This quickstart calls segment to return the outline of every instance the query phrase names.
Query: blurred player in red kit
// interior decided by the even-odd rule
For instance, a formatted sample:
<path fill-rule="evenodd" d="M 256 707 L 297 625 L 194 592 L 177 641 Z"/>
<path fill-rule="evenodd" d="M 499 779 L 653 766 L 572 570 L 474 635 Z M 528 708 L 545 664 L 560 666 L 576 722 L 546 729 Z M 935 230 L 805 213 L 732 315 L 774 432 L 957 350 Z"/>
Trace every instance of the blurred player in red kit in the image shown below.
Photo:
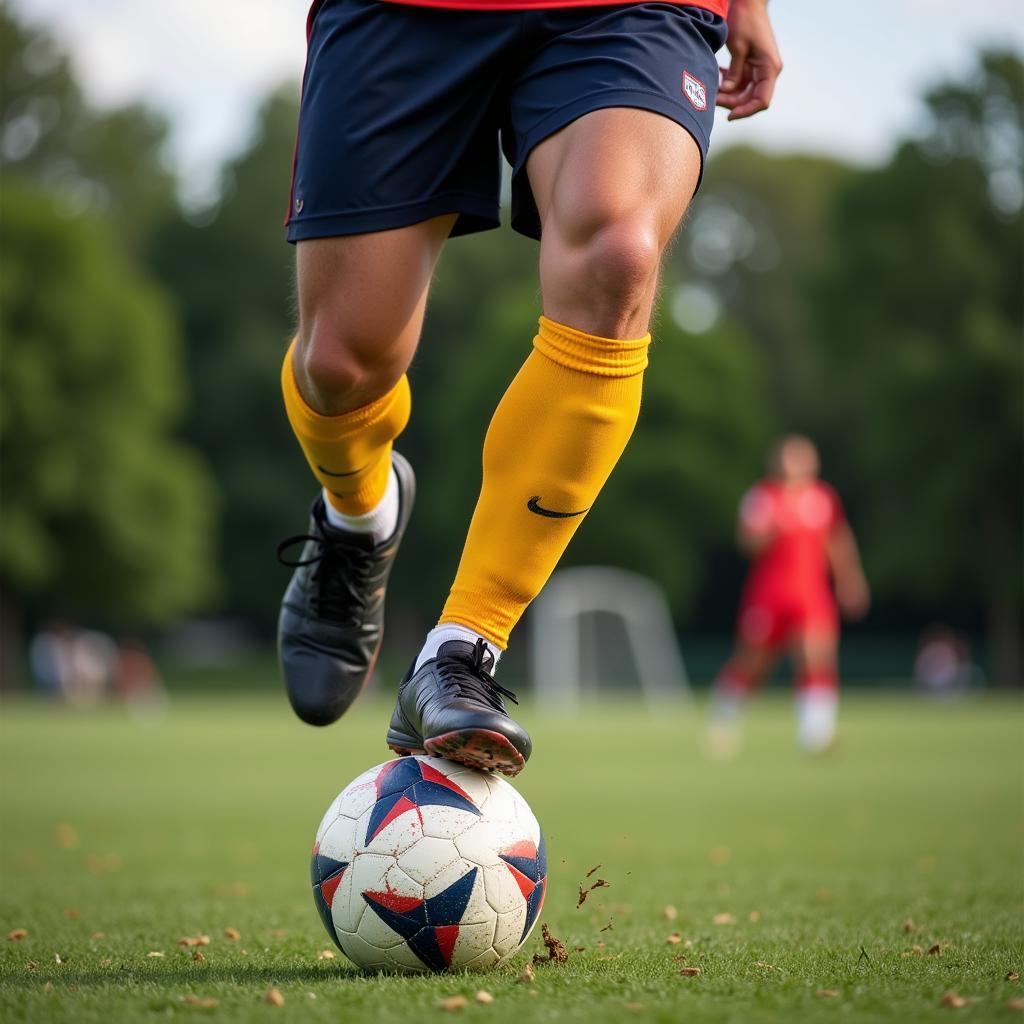
<path fill-rule="evenodd" d="M 798 738 L 803 748 L 816 753 L 830 748 L 835 736 L 838 701 L 837 659 L 840 610 L 847 619 L 858 619 L 866 613 L 871 599 L 855 541 L 836 492 L 818 478 L 819 458 L 812 441 L 796 434 L 782 439 L 771 452 L 769 477 L 755 484 L 745 495 L 740 505 L 737 537 L 740 548 L 752 559 L 738 614 L 736 651 L 715 680 L 709 743 L 712 754 L 729 755 L 738 747 L 741 710 L 751 691 L 771 669 L 780 653 L 789 651 L 797 672 Z"/>

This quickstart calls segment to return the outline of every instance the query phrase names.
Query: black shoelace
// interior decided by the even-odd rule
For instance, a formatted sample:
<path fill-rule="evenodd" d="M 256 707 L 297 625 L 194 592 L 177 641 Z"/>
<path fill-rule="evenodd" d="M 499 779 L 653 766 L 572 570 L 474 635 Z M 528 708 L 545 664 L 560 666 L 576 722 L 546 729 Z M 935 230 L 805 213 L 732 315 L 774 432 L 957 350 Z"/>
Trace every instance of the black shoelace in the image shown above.
<path fill-rule="evenodd" d="M 280 563 L 291 568 L 315 565 L 311 578 L 313 587 L 310 599 L 314 614 L 319 618 L 346 624 L 358 625 L 369 589 L 369 577 L 372 567 L 371 551 L 347 541 L 343 538 L 306 534 L 289 537 L 277 544 L 277 556 Z M 292 560 L 285 557 L 285 551 L 296 545 L 304 546 L 311 541 L 316 545 L 316 553 L 309 557 Z"/>
<path fill-rule="evenodd" d="M 471 654 L 446 652 L 438 656 L 437 667 L 440 675 L 447 689 L 456 694 L 481 700 L 503 713 L 505 709 L 501 697 L 506 697 L 514 703 L 519 703 L 515 693 L 499 684 L 484 666 L 484 658 L 487 651 L 485 641 L 478 639 Z"/>

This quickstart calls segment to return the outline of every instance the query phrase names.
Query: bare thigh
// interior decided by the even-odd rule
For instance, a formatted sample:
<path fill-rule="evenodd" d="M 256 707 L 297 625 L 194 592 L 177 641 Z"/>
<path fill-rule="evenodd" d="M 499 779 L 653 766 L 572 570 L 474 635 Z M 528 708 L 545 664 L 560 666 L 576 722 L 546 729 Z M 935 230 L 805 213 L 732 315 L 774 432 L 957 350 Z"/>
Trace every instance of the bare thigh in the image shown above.
<path fill-rule="evenodd" d="M 693 137 L 673 120 L 643 109 L 610 108 L 589 113 L 539 144 L 528 158 L 527 169 L 541 219 L 540 277 L 545 314 L 555 320 L 609 337 L 635 337 L 646 333 L 655 296 L 661 256 L 686 210 L 699 180 L 701 153 Z"/>
<path fill-rule="evenodd" d="M 391 389 L 410 365 L 420 336 L 431 276 L 456 216 L 450 214 L 407 227 L 376 233 L 300 241 L 297 246 L 297 274 L 299 327 L 294 359 L 295 375 L 302 395 L 321 413 L 334 416 L 365 405 Z"/>

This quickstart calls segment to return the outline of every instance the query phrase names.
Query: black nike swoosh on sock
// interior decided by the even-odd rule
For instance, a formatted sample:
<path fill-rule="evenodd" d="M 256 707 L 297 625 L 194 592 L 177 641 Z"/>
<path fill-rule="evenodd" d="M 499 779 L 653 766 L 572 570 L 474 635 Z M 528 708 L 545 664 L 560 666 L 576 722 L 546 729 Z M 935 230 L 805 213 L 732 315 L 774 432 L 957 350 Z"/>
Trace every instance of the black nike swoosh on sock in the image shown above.
<path fill-rule="evenodd" d="M 328 476 L 335 477 L 345 477 L 357 474 L 367 467 L 355 470 L 346 472 L 335 472 L 328 470 L 317 463 L 317 470 Z"/>
<path fill-rule="evenodd" d="M 589 510 L 589 508 L 578 511 L 568 512 L 564 512 L 547 509 L 540 506 L 540 496 L 533 496 L 527 503 L 528 510 L 540 516 L 552 518 L 571 518 L 583 515 Z"/>

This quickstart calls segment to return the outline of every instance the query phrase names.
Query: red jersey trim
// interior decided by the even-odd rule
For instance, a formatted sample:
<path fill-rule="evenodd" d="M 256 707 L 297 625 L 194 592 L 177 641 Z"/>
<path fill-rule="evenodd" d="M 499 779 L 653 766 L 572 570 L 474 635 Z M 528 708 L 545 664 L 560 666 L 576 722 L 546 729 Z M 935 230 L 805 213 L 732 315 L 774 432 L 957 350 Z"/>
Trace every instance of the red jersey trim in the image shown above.
<path fill-rule="evenodd" d="M 404 5 L 462 10 L 489 11 L 503 11 L 616 5 L 621 4 L 623 0 L 385 0 Z M 669 0 L 679 6 L 690 6 L 707 10 L 726 19 L 728 13 L 728 0 Z"/>

